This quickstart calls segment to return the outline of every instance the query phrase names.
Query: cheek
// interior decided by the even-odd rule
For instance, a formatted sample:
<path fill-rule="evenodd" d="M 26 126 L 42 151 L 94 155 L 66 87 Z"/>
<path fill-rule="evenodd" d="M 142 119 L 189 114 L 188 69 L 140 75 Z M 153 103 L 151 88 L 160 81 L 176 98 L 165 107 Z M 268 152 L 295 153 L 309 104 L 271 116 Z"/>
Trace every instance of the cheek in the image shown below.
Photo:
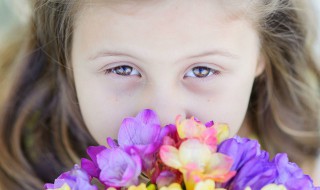
<path fill-rule="evenodd" d="M 96 141 L 100 144 L 106 144 L 106 138 L 108 137 L 117 138 L 118 130 L 123 118 L 130 115 L 129 109 L 124 108 L 129 104 L 126 99 L 122 98 L 121 94 L 121 90 L 105 82 L 103 74 L 93 74 L 84 69 L 78 68 L 74 68 L 74 74 L 76 90 L 79 102 L 81 113 L 85 123 L 89 131 Z"/>
<path fill-rule="evenodd" d="M 248 71 L 242 73 L 240 72 L 229 77 L 226 77 L 222 84 L 220 84 L 215 88 L 218 90 L 212 91 L 211 95 L 207 96 L 204 99 L 203 97 L 196 99 L 196 97 L 192 97 L 194 103 L 190 109 L 193 111 L 191 115 L 198 115 L 200 120 L 204 122 L 211 120 L 218 122 L 222 122 L 228 124 L 230 128 L 230 135 L 233 136 L 237 133 L 242 125 L 244 119 L 246 114 L 250 96 L 253 83 L 254 79 L 254 72 L 250 72 Z"/>
<path fill-rule="evenodd" d="M 219 104 L 221 116 L 223 117 L 221 121 L 228 121 L 230 128 L 231 134 L 232 136 L 236 134 L 239 130 L 242 124 L 246 114 L 248 106 L 254 79 L 254 74 L 253 72 L 248 75 L 240 76 L 236 78 L 231 79 L 229 80 L 233 80 L 226 84 L 228 84 L 225 89 L 225 96 L 221 98 L 221 104 Z"/>

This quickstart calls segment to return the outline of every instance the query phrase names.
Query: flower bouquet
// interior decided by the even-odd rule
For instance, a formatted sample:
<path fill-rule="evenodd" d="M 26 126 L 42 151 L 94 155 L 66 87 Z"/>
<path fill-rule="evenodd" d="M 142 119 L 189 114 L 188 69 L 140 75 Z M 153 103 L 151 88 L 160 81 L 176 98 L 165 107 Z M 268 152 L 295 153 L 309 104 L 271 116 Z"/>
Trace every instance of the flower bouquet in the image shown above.
<path fill-rule="evenodd" d="M 98 185 L 107 190 L 118 190 L 122 189 L 137 190 L 215 190 L 227 189 L 232 190 L 291 190 L 320 190 L 320 186 L 315 188 L 310 177 L 304 174 L 296 164 L 289 162 L 286 154 L 277 154 L 271 161 L 268 152 L 261 150 L 258 141 L 239 137 L 228 138 L 229 134 L 228 126 L 211 121 L 204 124 L 194 117 L 187 119 L 177 115 L 175 125 L 171 124 L 162 127 L 156 114 L 152 110 L 146 109 L 141 112 L 134 118 L 125 118 L 120 127 L 117 141 L 107 137 L 107 146 L 90 146 L 87 150 L 90 160 L 85 158 L 81 159 L 81 166 L 75 165 L 73 169 L 60 175 L 52 184 L 45 184 L 45 189 L 60 190 L 98 190 Z M 96 179 L 94 185 L 92 179 Z"/>

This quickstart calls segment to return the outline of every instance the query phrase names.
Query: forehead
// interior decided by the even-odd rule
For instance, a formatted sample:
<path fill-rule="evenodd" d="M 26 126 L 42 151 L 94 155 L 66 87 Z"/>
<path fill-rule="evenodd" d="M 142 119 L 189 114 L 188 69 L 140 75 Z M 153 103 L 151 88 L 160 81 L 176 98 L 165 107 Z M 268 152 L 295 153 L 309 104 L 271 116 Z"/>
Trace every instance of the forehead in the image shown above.
<path fill-rule="evenodd" d="M 223 9 L 223 11 L 240 12 L 245 12 L 246 15 L 249 11 L 253 11 L 258 7 L 266 4 L 260 1 L 246 0 L 86 0 L 82 1 L 76 1 L 74 2 L 77 8 L 86 8 L 89 6 L 106 6 L 112 9 L 121 10 L 128 10 L 135 11 L 147 8 L 147 9 L 152 8 L 156 9 L 161 7 L 168 6 L 176 4 L 188 3 L 199 4 L 205 4 L 207 3 L 216 5 Z M 277 2 L 277 0 L 273 0 L 272 2 Z M 277 3 L 272 3 L 275 4 Z"/>
<path fill-rule="evenodd" d="M 217 0 L 192 0 L 134 1 L 122 1 L 116 0 L 112 1 L 101 1 L 97 0 L 83 4 L 82 9 L 79 13 L 75 22 L 74 45 L 79 45 L 75 49 L 85 52 L 91 51 L 93 52 L 97 51 L 105 46 L 116 48 L 121 45 L 122 50 L 133 49 L 138 51 L 139 48 L 144 48 L 145 54 L 157 52 L 157 55 L 173 54 L 178 49 L 186 53 L 193 52 L 195 47 L 211 48 L 215 45 L 215 48 L 225 49 L 227 47 L 237 49 L 243 44 L 247 43 L 249 37 L 251 41 L 255 41 L 255 32 L 248 21 L 240 16 L 236 16 L 235 11 L 226 11 L 225 4 Z"/>
<path fill-rule="evenodd" d="M 161 16 L 167 16 L 163 13 L 182 13 L 180 16 L 183 17 L 183 14 L 186 10 L 185 7 L 192 5 L 192 10 L 199 10 L 203 11 L 204 7 L 214 13 L 219 14 L 224 14 L 225 18 L 229 20 L 240 18 L 248 18 L 248 15 L 252 15 L 253 9 L 257 3 L 251 0 L 196 0 L 198 1 L 192 0 L 87 0 L 85 1 L 77 2 L 75 3 L 77 11 L 76 20 L 77 20 L 87 13 L 93 10 L 102 9 L 107 10 L 112 13 L 120 15 L 133 16 L 142 16 L 140 17 L 149 16 L 152 12 L 156 17 L 157 13 L 162 14 Z"/>

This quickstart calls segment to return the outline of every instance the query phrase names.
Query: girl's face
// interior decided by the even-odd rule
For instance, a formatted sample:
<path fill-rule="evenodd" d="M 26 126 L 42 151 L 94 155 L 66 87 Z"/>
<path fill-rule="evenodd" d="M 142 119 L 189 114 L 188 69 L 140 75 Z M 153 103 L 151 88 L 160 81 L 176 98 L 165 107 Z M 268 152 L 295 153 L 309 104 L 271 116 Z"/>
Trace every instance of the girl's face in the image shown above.
<path fill-rule="evenodd" d="M 104 144 L 107 135 L 116 139 L 119 127 L 124 117 L 134 116 L 144 108 L 149 108 L 156 111 L 162 124 L 174 123 L 175 117 L 178 113 L 185 117 L 195 116 L 203 122 L 212 120 L 229 124 L 232 136 L 236 133 L 243 124 L 254 79 L 263 69 L 263 64 L 260 60 L 259 35 L 244 17 L 230 17 L 218 2 L 213 0 L 190 1 L 186 0 L 180 1 L 176 0 L 164 1 L 101 1 L 85 5 L 78 15 L 75 24 L 72 48 L 72 60 L 76 89 L 81 111 L 85 122 L 92 135 L 100 144 Z"/>

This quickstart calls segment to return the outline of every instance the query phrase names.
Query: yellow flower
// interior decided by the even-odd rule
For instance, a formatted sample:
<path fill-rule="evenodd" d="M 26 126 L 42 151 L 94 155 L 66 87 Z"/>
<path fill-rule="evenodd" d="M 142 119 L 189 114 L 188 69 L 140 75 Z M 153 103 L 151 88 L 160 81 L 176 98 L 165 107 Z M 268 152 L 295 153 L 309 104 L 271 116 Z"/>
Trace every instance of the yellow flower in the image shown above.
<path fill-rule="evenodd" d="M 167 165 L 176 169 L 180 170 L 183 175 L 185 183 L 187 190 L 191 190 L 194 189 L 195 183 L 201 181 L 205 179 L 210 179 L 217 182 L 224 182 L 232 177 L 236 172 L 229 172 L 233 162 L 231 158 L 225 155 L 218 153 L 212 153 L 208 145 L 201 142 L 197 139 L 189 139 L 181 143 L 179 150 L 172 146 L 166 145 L 161 147 L 160 152 L 160 156 L 163 162 Z"/>
<path fill-rule="evenodd" d="M 62 187 L 55 189 L 46 189 L 49 190 L 71 190 L 70 186 L 66 183 L 64 183 Z"/>
<path fill-rule="evenodd" d="M 171 184 L 170 186 L 166 187 L 161 187 L 160 190 L 182 190 L 182 189 L 180 185 L 181 184 L 175 183 Z"/>
<path fill-rule="evenodd" d="M 176 118 L 176 122 L 177 130 L 178 134 L 181 139 L 187 138 L 191 138 L 200 137 L 205 130 L 206 130 L 206 126 L 203 124 L 195 120 L 193 116 L 189 119 L 187 119 L 181 120 L 181 115 L 178 115 Z"/>
<path fill-rule="evenodd" d="M 287 190 L 285 186 L 282 185 L 270 184 L 265 186 L 260 190 Z"/>
<path fill-rule="evenodd" d="M 209 179 L 210 180 L 201 181 L 197 183 L 196 184 L 194 190 L 224 190 L 226 189 L 220 188 L 215 188 L 215 183 L 214 181 Z"/>
<path fill-rule="evenodd" d="M 196 184 L 194 190 L 215 190 L 215 182 L 212 180 L 204 180 L 206 181 L 201 181 Z"/>
<path fill-rule="evenodd" d="M 260 190 L 287 190 L 285 186 L 281 185 L 274 184 L 270 184 L 265 186 Z M 250 187 L 246 187 L 245 190 L 251 190 L 251 188 Z"/>
<path fill-rule="evenodd" d="M 127 189 L 130 190 L 148 190 L 146 186 L 146 184 L 142 183 L 138 186 L 131 186 Z"/>
<path fill-rule="evenodd" d="M 229 136 L 229 128 L 227 124 L 215 124 L 214 127 L 217 131 L 217 136 L 218 144 L 219 144 L 223 141 L 227 139 Z"/>

